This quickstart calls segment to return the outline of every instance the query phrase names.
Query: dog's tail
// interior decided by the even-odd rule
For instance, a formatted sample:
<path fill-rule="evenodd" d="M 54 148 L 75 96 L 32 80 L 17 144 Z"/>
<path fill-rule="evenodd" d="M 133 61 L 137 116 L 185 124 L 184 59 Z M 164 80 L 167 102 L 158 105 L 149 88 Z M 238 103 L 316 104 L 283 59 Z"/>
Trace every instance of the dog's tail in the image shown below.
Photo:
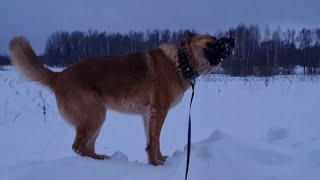
<path fill-rule="evenodd" d="M 55 78 L 57 74 L 46 68 L 39 60 L 28 41 L 23 37 L 15 37 L 10 43 L 9 48 L 11 53 L 11 57 L 10 57 L 12 64 L 16 66 L 18 70 L 30 80 L 33 81 L 38 82 L 43 85 L 51 89 L 53 89 Z"/>

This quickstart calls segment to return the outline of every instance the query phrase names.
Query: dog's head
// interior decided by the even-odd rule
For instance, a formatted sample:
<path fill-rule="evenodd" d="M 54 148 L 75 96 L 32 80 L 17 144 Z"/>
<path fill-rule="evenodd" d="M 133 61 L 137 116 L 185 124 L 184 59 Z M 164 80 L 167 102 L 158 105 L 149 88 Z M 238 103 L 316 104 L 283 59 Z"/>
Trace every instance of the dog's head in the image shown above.
<path fill-rule="evenodd" d="M 233 52 L 235 45 L 234 40 L 231 36 L 231 33 L 229 38 L 223 38 L 217 39 L 216 37 L 209 35 L 200 35 L 186 31 L 184 35 L 184 39 L 183 39 L 181 44 L 188 54 L 192 56 L 194 68 L 196 69 L 199 74 L 204 74 L 212 72 L 215 68 L 221 64 L 221 62 Z"/>

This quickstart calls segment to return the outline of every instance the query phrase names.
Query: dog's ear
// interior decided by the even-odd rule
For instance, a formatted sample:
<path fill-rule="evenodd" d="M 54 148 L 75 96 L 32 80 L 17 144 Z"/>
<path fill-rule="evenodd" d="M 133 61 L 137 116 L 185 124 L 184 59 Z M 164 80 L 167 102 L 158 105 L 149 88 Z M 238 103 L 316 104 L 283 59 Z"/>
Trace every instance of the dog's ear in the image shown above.
<path fill-rule="evenodd" d="M 189 41 L 190 40 L 195 36 L 197 35 L 197 34 L 188 30 L 186 31 L 185 31 L 183 35 L 184 39 Z"/>

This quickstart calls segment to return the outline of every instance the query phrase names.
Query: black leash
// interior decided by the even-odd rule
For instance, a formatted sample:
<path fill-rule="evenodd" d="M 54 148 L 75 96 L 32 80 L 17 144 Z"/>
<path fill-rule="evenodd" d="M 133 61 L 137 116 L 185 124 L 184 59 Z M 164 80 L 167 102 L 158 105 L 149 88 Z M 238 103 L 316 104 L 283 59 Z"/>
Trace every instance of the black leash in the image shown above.
<path fill-rule="evenodd" d="M 191 80 L 192 92 L 190 103 L 189 112 L 188 134 L 187 147 L 187 158 L 186 167 L 185 180 L 187 180 L 188 175 L 190 158 L 191 144 L 191 111 L 193 99 L 194 98 L 195 80 L 199 75 L 190 65 L 188 61 L 185 53 L 183 49 L 180 45 L 177 46 L 179 47 L 178 51 L 179 69 L 180 67 L 185 78 Z M 235 44 L 233 37 L 232 39 L 232 34 L 230 30 L 230 33 L 229 38 L 221 38 L 215 43 L 209 46 L 205 49 L 206 56 L 210 58 L 209 59 L 210 65 L 214 65 L 217 63 L 210 60 L 218 60 L 218 64 L 222 62 L 224 58 L 225 58 L 235 51 L 234 50 Z"/>
<path fill-rule="evenodd" d="M 190 65 L 188 61 L 185 53 L 183 49 L 183 48 L 178 45 L 179 48 L 178 51 L 179 68 L 181 69 L 183 74 L 185 78 L 191 81 L 192 93 L 190 102 L 189 113 L 188 133 L 187 148 L 187 158 L 186 167 L 185 180 L 187 180 L 188 173 L 189 169 L 190 156 L 191 144 L 191 109 L 194 96 L 195 81 L 196 79 L 199 75 Z"/>
<path fill-rule="evenodd" d="M 189 111 L 189 115 L 188 132 L 187 149 L 187 158 L 186 167 L 185 180 L 187 180 L 189 168 L 190 157 L 191 145 L 191 112 L 192 104 L 194 96 L 194 90 L 195 84 L 194 82 L 195 81 L 191 82 L 192 89 L 192 93 L 190 102 Z"/>

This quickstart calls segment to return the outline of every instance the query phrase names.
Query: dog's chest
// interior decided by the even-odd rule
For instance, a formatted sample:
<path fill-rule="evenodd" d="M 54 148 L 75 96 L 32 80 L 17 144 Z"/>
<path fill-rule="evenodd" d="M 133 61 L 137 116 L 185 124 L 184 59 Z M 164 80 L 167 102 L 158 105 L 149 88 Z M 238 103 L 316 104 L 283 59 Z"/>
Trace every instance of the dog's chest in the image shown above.
<path fill-rule="evenodd" d="M 172 97 L 171 101 L 170 108 L 172 108 L 178 104 L 182 99 L 184 94 L 183 90 L 182 90 L 179 88 L 174 88 Z"/>

